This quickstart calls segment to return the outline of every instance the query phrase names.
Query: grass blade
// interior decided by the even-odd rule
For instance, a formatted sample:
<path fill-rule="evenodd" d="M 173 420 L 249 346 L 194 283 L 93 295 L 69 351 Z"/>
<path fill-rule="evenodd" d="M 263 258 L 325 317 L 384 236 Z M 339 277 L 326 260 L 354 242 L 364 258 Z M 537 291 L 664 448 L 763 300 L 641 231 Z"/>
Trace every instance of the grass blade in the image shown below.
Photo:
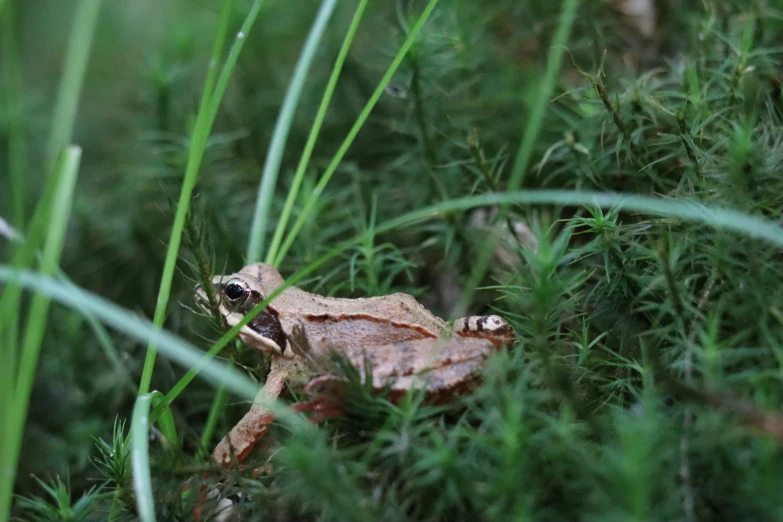
<path fill-rule="evenodd" d="M 273 263 L 294 204 L 304 178 L 307 167 L 337 83 L 345 61 L 367 4 L 369 0 L 361 0 L 357 8 L 334 65 L 306 143 L 282 212 L 279 217 L 271 245 L 266 258 L 266 263 Z"/>
<path fill-rule="evenodd" d="M 209 361 L 202 351 L 183 339 L 157 327 L 151 322 L 97 295 L 70 285 L 65 285 L 52 278 L 7 266 L 0 265 L 0 281 L 15 281 L 23 287 L 45 295 L 59 303 L 80 310 L 85 310 L 108 325 L 142 342 L 155 343 L 166 356 L 188 368 L 195 368 L 212 382 L 225 385 L 232 391 L 246 398 L 254 397 L 258 387 L 241 373 L 215 361 Z"/>
<path fill-rule="evenodd" d="M 10 406 L 10 413 L 5 420 L 5 435 L 2 445 L 2 475 L 4 479 L 0 488 L 0 518 L 5 517 L 10 508 L 11 497 L 30 395 L 32 389 L 41 346 L 45 332 L 50 301 L 46 296 L 38 294 L 34 297 L 30 306 L 24 331 L 18 370 L 14 380 L 12 400 Z M 56 186 L 52 203 L 46 238 L 40 263 L 41 272 L 46 275 L 53 275 L 57 270 L 62 250 L 68 218 L 70 214 L 81 154 L 81 148 L 73 146 L 64 151 L 60 171 L 53 174 L 52 179 Z"/>
<path fill-rule="evenodd" d="M 336 5 L 336 0 L 324 0 L 309 33 L 284 99 L 272 136 L 266 158 L 254 212 L 246 258 L 248 264 L 259 260 L 264 246 L 265 232 L 280 165 L 295 111 L 298 104 L 312 62 L 327 25 Z"/>
<path fill-rule="evenodd" d="M 13 414 L 19 341 L 20 303 L 22 288 L 17 284 L 12 283 L 5 286 L 0 303 L 0 357 L 4 364 L 0 366 L 2 373 L 0 377 L 0 418 L 10 419 Z M 17 245 L 12 258 L 12 265 L 19 269 L 31 267 L 39 251 L 40 245 L 44 242 L 51 217 L 53 202 L 62 179 L 64 155 L 60 155 L 55 169 L 48 178 L 29 227 L 29 237 Z M 6 422 L 0 429 L 4 436 L 0 440 L 0 473 L 12 475 L 14 467 L 10 462 L 12 453 L 11 445 L 12 437 L 10 424 Z M 0 498 L 0 507 L 4 500 Z M 0 491 L 0 496 L 6 493 Z"/>
<path fill-rule="evenodd" d="M 19 55 L 17 47 L 17 36 L 14 3 L 9 3 L 3 16 L 4 82 L 4 106 L 9 118 L 8 125 L 8 167 L 10 190 L 11 223 L 20 230 L 24 229 L 26 192 L 25 181 L 25 151 L 23 113 L 22 90 L 19 67 Z"/>
<path fill-rule="evenodd" d="M 172 446 L 179 446 L 179 438 L 172 410 L 167 404 L 164 404 L 165 398 L 164 394 L 158 391 L 154 391 L 149 394 L 152 398 L 152 406 L 156 408 L 160 405 L 161 407 L 161 413 L 156 420 L 161 433 L 165 438 L 167 443 Z"/>
<path fill-rule="evenodd" d="M 171 287 L 186 219 L 193 190 L 197 181 L 207 142 L 221 100 L 229 79 L 248 34 L 254 23 L 262 4 L 262 0 L 256 0 L 249 11 L 238 37 L 234 41 L 213 93 L 210 87 L 215 80 L 211 69 L 205 82 L 205 87 L 191 143 L 186 171 L 177 206 L 177 210 L 169 241 L 153 322 L 158 327 L 162 326 L 164 320 L 171 291 Z M 156 355 L 156 345 L 150 344 L 147 349 L 145 361 L 139 386 L 139 395 L 149 392 Z M 222 49 L 230 12 L 231 0 L 224 3 L 220 26 L 213 51 L 213 64 L 217 63 L 217 59 Z"/>
<path fill-rule="evenodd" d="M 209 411 L 207 420 L 203 429 L 201 437 L 202 448 L 205 452 L 208 445 L 212 439 L 221 413 L 223 412 L 223 407 L 228 395 L 224 387 L 220 387 L 217 391 Z M 170 401 L 165 404 L 170 404 Z"/>
<path fill-rule="evenodd" d="M 545 113 L 561 68 L 563 55 L 580 2 L 580 0 L 566 0 L 563 4 L 557 29 L 553 38 L 547 60 L 547 64 L 543 79 L 538 88 L 530 116 L 526 119 L 522 139 L 512 169 L 507 189 L 512 192 L 520 189 L 536 143 Z M 489 234 L 485 241 L 463 290 L 459 301 L 452 311 L 455 318 L 465 314 L 474 293 L 487 271 L 491 257 L 497 243 L 497 234 Z M 501 204 L 496 219 L 498 223 L 506 222 L 509 212 L 508 206 Z"/>
<path fill-rule="evenodd" d="M 309 199 L 278 252 L 274 242 L 270 247 L 270 254 L 267 259 L 274 259 L 273 265 L 279 266 L 297 235 L 299 231 L 307 220 L 321 194 L 339 165 L 342 159 L 396 71 L 409 51 L 419 33 L 437 4 L 439 0 L 430 0 L 414 26 L 409 33 L 405 41 L 359 116 L 319 181 L 313 195 Z M 278 224 L 278 229 L 284 229 L 286 224 L 282 219 Z M 293 194 L 294 201 L 298 194 Z"/>
<path fill-rule="evenodd" d="M 137 397 L 134 407 L 132 418 L 131 437 L 131 457 L 133 473 L 133 481 L 139 518 L 143 522 L 155 522 L 154 500 L 152 488 L 149 459 L 149 413 L 152 400 L 152 394 L 145 394 Z"/>
<path fill-rule="evenodd" d="M 277 120 L 267 154 L 257 197 L 247 253 L 247 262 L 253 262 L 259 258 L 265 236 L 266 224 L 283 154 L 294 115 L 311 65 L 317 49 L 336 4 L 336 0 L 324 0 L 309 33 L 302 52 L 296 66 Z M 211 439 L 219 413 L 227 396 L 224 389 L 220 388 L 215 397 L 202 436 L 202 441 Z"/>
<path fill-rule="evenodd" d="M 63 76 L 60 84 L 46 152 L 46 160 L 51 163 L 57 153 L 70 142 L 81 92 L 96 23 L 102 0 L 81 0 L 78 4 L 74 21 L 68 41 L 68 47 L 66 52 Z"/>

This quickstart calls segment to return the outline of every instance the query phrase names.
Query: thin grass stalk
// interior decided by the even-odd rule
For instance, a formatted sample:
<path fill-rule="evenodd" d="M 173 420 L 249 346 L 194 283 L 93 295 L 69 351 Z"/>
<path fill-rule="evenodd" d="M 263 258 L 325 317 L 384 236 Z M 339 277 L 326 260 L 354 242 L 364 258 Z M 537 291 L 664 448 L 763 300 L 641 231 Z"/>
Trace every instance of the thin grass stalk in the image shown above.
<path fill-rule="evenodd" d="M 337 2 L 333 0 L 323 0 L 307 38 L 301 54 L 298 60 L 277 119 L 266 157 L 253 216 L 249 241 L 245 262 L 250 263 L 260 260 L 264 244 L 268 219 L 271 209 L 271 203 L 278 177 L 281 162 L 294 114 L 299 102 L 311 65 Z"/>
<path fill-rule="evenodd" d="M 336 5 L 336 0 L 324 0 L 318 12 L 294 71 L 273 132 L 266 158 L 252 222 L 246 262 L 253 262 L 259 259 L 265 235 L 266 224 L 283 154 L 294 115 L 312 62 L 327 25 Z M 211 439 L 218 417 L 218 413 L 222 411 L 227 395 L 224 388 L 220 388 L 213 401 L 208 419 L 202 434 L 202 441 Z"/>
<path fill-rule="evenodd" d="M 132 414 L 131 441 L 131 458 L 133 473 L 133 482 L 139 519 L 143 522 L 156 522 L 149 458 L 149 413 L 152 400 L 152 394 L 145 394 L 137 397 Z"/>
<path fill-rule="evenodd" d="M 223 364 L 208 360 L 202 351 L 189 342 L 156 326 L 152 322 L 97 295 L 39 274 L 0 264 L 0 281 L 15 282 L 23 287 L 45 295 L 61 304 L 93 315 L 107 325 L 139 341 L 159 345 L 160 351 L 170 359 L 187 368 L 194 368 L 211 382 L 223 384 L 231 391 L 243 397 L 252 399 L 257 391 L 257 385 L 240 372 Z"/>
<path fill-rule="evenodd" d="M 263 4 L 263 0 L 256 0 L 252 5 L 239 31 L 236 35 L 218 79 L 213 92 L 210 97 L 209 110 L 209 121 L 214 122 L 234 68 L 238 60 L 247 37 L 256 21 L 258 15 Z M 203 138 L 205 144 L 209 134 Z"/>
<path fill-rule="evenodd" d="M 74 22 L 72 26 L 65 57 L 63 74 L 60 84 L 53 116 L 48 143 L 46 150 L 46 160 L 51 167 L 58 152 L 71 142 L 78 105 L 88 61 L 97 19 L 101 4 L 101 0 L 81 0 L 78 4 Z"/>
<path fill-rule="evenodd" d="M 17 371 L 21 301 L 22 287 L 14 283 L 10 283 L 4 288 L 0 302 L 0 356 L 3 363 L 0 367 L 2 374 L 0 378 L 0 412 L 3 419 L 10 419 Z M 48 178 L 29 226 L 27 238 L 17 244 L 10 263 L 17 268 L 27 268 L 32 266 L 45 240 L 54 200 L 63 174 L 64 155 L 60 155 L 58 162 L 53 172 Z M 4 448 L 0 453 L 0 470 L 6 469 L 6 454 Z M 0 441 L 8 445 L 11 438 L 9 432 Z M 3 425 L 1 429 L 10 430 L 10 425 Z"/>
<path fill-rule="evenodd" d="M 2 443 L 3 456 L 0 460 L 3 467 L 0 474 L 4 479 L 0 482 L 0 521 L 9 515 L 13 487 L 28 407 L 41 347 L 46 328 L 50 300 L 45 294 L 36 294 L 32 300 L 23 332 L 19 368 L 14 380 L 12 401 L 10 407 L 10 414 L 4 420 L 6 436 Z M 81 154 L 81 148 L 72 146 L 63 151 L 62 172 L 53 174 L 52 178 L 56 184 L 43 252 L 40 262 L 40 272 L 45 275 L 53 275 L 57 271 L 64 241 L 66 228 L 71 210 Z"/>
<path fill-rule="evenodd" d="M 437 4 L 439 0 L 430 0 L 414 26 L 408 35 L 402 46 L 351 129 L 316 186 L 313 194 L 308 199 L 303 209 L 274 259 L 274 265 L 279 266 L 302 227 L 307 220 L 319 198 L 358 133 L 396 71 L 404 59 L 427 20 Z"/>
<path fill-rule="evenodd" d="M 217 95 L 213 93 L 213 87 L 216 91 L 217 67 L 223 50 L 233 5 L 233 0 L 226 0 L 224 3 L 201 99 L 198 115 L 191 142 L 186 170 L 169 241 L 153 321 L 157 327 L 161 327 L 165 317 L 185 223 L 195 185 L 197 181 L 207 142 L 222 94 L 215 100 Z M 147 348 L 143 370 L 139 385 L 139 396 L 149 392 L 156 355 L 156 345 L 150 344 Z M 263 0 L 257 0 L 251 8 L 245 23 L 251 18 L 253 23 Z M 238 55 L 236 48 L 242 49 L 245 34 L 234 41 L 231 53 Z M 221 75 L 230 75 L 235 62 L 226 62 Z"/>
<path fill-rule="evenodd" d="M 546 70 L 536 92 L 537 94 L 529 116 L 525 121 L 523 134 L 510 175 L 507 190 L 513 192 L 521 188 L 541 128 L 542 122 L 560 72 L 563 56 L 581 0 L 566 0 L 563 5 L 557 29 L 553 38 L 547 60 Z M 458 317 L 465 315 L 476 289 L 483 279 L 499 238 L 499 234 L 488 234 L 479 252 L 470 275 L 464 287 L 459 301 L 452 311 L 452 317 Z M 496 223 L 506 223 L 510 210 L 509 205 L 501 205 L 496 216 Z"/>
<path fill-rule="evenodd" d="M 8 172 L 10 187 L 10 194 L 11 222 L 19 231 L 24 230 L 26 189 L 25 176 L 25 142 L 24 138 L 25 128 L 23 121 L 24 112 L 17 42 L 16 15 L 13 2 L 9 2 L 3 15 L 3 56 L 4 62 L 3 71 L 5 80 L 3 87 L 6 109 L 8 113 Z"/>
<path fill-rule="evenodd" d="M 208 417 L 201 435 L 202 448 L 206 451 L 207 450 L 207 446 L 212 439 L 219 419 L 228 396 L 226 388 L 221 385 L 217 390 L 215 397 L 209 411 Z M 172 404 L 167 395 L 166 400 L 167 404 Z"/>
<path fill-rule="evenodd" d="M 367 4 L 369 0 L 360 0 L 335 62 L 318 110 L 312 125 L 290 189 L 287 196 L 282 213 L 279 217 L 271 245 L 266 258 L 266 263 L 273 263 L 289 218 L 303 181 L 305 173 L 337 83 L 345 61 Z M 268 205 L 264 212 L 270 212 Z"/>

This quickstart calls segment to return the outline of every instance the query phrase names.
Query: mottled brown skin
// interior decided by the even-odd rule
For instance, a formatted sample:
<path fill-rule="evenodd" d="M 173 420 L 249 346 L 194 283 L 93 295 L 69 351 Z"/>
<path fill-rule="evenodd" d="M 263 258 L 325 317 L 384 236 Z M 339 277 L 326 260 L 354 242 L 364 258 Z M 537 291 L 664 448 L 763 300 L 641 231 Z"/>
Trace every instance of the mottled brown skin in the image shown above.
<path fill-rule="evenodd" d="M 359 371 L 363 383 L 371 377 L 373 391 L 388 391 L 390 400 L 395 402 L 411 389 L 426 390 L 426 401 L 431 404 L 445 403 L 455 396 L 468 390 L 479 381 L 486 360 L 496 348 L 486 340 L 475 338 L 451 338 L 447 339 L 428 339 L 402 342 L 381 346 L 342 351 L 342 355 Z M 292 406 L 297 410 L 313 412 L 316 422 L 343 413 L 339 403 L 345 379 L 331 372 L 308 381 L 303 391 L 315 398 Z"/>
<path fill-rule="evenodd" d="M 338 350 L 361 371 L 365 360 L 369 362 L 374 388 L 389 388 L 395 397 L 412 388 L 424 388 L 433 398 L 446 397 L 463 390 L 478 377 L 485 361 L 493 349 L 514 339 L 510 325 L 498 316 L 475 316 L 457 320 L 452 331 L 445 321 L 433 315 L 410 295 L 399 293 L 377 297 L 349 299 L 326 297 L 289 287 L 276 296 L 263 312 L 240 331 L 240 339 L 249 346 L 274 355 L 269 375 L 257 398 L 269 400 L 279 396 L 285 385 L 304 386 L 307 392 L 321 397 L 300 405 L 296 409 L 337 414 L 337 405 L 330 404 L 326 388 L 336 385 L 339 379 L 314 362 L 326 359 L 332 350 Z M 256 305 L 285 282 L 275 267 L 261 263 L 247 265 L 239 273 L 213 278 L 213 285 L 220 298 L 220 310 L 229 326 L 234 326 Z M 230 466 L 233 455 L 240 462 L 263 435 L 272 419 L 271 411 L 255 403 L 248 413 L 217 446 L 212 455 L 221 466 Z M 205 311 L 209 309 L 204 290 L 196 287 L 196 301 Z"/>

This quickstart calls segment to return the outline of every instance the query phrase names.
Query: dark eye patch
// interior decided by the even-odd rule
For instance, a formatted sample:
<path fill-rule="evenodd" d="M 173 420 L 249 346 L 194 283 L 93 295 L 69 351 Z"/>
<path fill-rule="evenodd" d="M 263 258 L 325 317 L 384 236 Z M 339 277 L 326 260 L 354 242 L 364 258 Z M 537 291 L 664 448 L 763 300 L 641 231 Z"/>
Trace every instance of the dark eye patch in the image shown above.
<path fill-rule="evenodd" d="M 260 336 L 270 339 L 280 347 L 281 353 L 284 353 L 287 345 L 287 339 L 277 315 L 272 311 L 265 309 L 247 325 Z"/>

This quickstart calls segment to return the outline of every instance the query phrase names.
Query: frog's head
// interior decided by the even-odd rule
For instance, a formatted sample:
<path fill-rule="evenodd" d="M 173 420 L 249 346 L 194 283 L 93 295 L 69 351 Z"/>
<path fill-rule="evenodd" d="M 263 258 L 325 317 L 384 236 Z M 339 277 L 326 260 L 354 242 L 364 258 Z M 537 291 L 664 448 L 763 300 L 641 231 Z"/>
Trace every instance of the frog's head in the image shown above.
<path fill-rule="evenodd" d="M 283 281 L 278 271 L 270 265 L 258 263 L 246 266 L 239 273 L 217 276 L 212 279 L 212 288 L 218 303 L 218 309 L 228 327 L 234 327 L 252 310 L 265 299 L 267 295 Z M 268 306 L 239 331 L 239 337 L 247 345 L 257 350 L 274 353 L 289 358 L 294 356 L 280 322 L 276 310 L 272 307 Z M 206 289 L 201 285 L 197 285 L 194 290 L 194 300 L 201 309 L 208 313 L 212 313 Z"/>

